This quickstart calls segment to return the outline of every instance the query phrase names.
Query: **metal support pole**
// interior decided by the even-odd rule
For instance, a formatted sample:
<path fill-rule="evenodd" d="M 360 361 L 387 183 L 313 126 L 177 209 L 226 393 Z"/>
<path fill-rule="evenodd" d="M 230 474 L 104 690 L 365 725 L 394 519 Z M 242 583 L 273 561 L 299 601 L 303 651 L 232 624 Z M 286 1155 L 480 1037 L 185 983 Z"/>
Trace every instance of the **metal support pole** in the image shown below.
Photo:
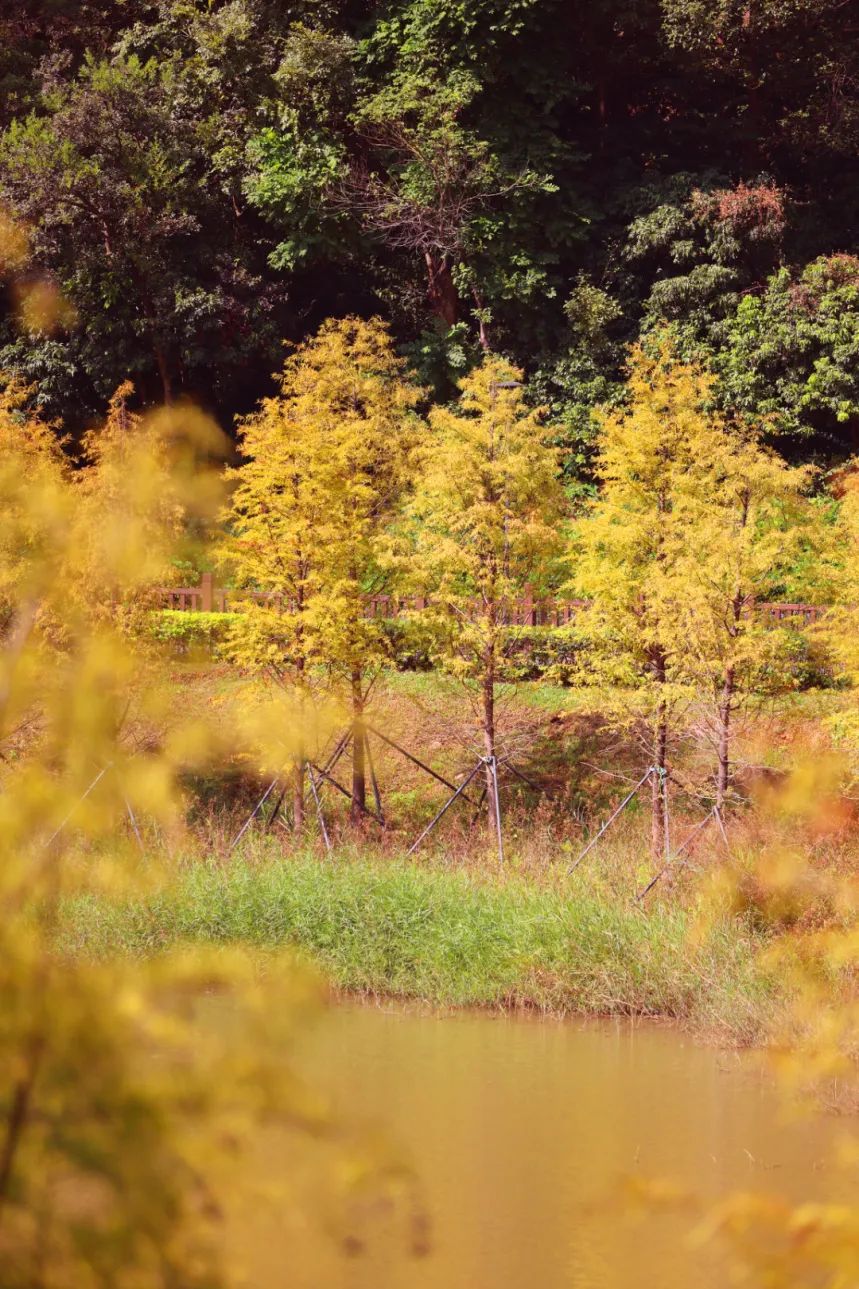
<path fill-rule="evenodd" d="M 502 762 L 510 772 L 527 786 L 537 793 L 541 793 L 543 790 L 519 770 L 511 763 L 506 760 Z"/>
<path fill-rule="evenodd" d="M 76 810 L 88 797 L 113 764 L 112 762 L 100 770 L 83 794 L 78 799 L 70 809 L 65 817 L 52 834 L 45 844 L 46 848 L 50 846 L 67 824 Z"/>
<path fill-rule="evenodd" d="M 314 763 L 308 761 L 308 766 L 314 770 L 324 781 L 329 783 L 348 799 L 353 801 L 353 794 L 336 780 L 326 771 Z M 365 806 L 359 806 L 363 813 L 377 822 L 384 825 L 384 819 Z"/>
<path fill-rule="evenodd" d="M 375 734 L 379 739 L 393 748 L 436 780 L 441 783 L 452 791 L 456 791 L 456 785 L 434 770 L 399 744 L 365 721 L 365 729 Z M 470 803 L 474 804 L 471 798 L 465 797 Z"/>
<path fill-rule="evenodd" d="M 352 731 L 348 729 L 336 745 L 324 766 L 320 767 L 320 772 L 330 773 L 334 768 L 341 757 L 347 749 L 352 737 Z M 325 785 L 325 781 L 323 778 L 318 785 L 319 792 L 321 793 Z"/>
<path fill-rule="evenodd" d="M 623 800 L 597 834 L 588 844 L 579 856 L 567 870 L 568 874 L 572 873 L 596 844 L 615 820 L 650 778 L 654 768 L 650 767 L 635 786 Z"/>
<path fill-rule="evenodd" d="M 662 790 L 663 806 L 664 844 L 664 855 L 666 864 L 671 862 L 670 838 L 669 802 L 668 789 L 668 777 L 664 768 L 660 768 L 660 774 Z"/>
<path fill-rule="evenodd" d="M 412 854 L 429 833 L 436 825 L 459 796 L 463 794 L 465 789 L 485 763 L 481 758 L 460 786 L 453 794 L 420 835 L 407 852 L 407 856 Z"/>
<path fill-rule="evenodd" d="M 721 811 L 719 807 L 715 806 L 713 811 L 722 837 L 730 856 L 730 845 Z"/>
<path fill-rule="evenodd" d="M 318 821 L 328 854 L 332 851 L 332 846 L 326 826 L 319 795 L 316 784 L 312 765 L 308 762 L 307 770 L 312 792 L 316 807 Z"/>
<path fill-rule="evenodd" d="M 383 824 L 385 823 L 382 802 L 370 745 L 369 732 L 366 732 L 364 740 L 364 746 L 369 770 L 370 770 L 371 781 L 376 809 L 379 818 Z"/>
<path fill-rule="evenodd" d="M 238 834 L 230 846 L 229 853 L 233 852 L 251 825 L 254 819 L 272 792 L 280 781 L 280 776 L 277 776 L 271 783 L 262 797 L 255 807 Z"/>
<path fill-rule="evenodd" d="M 503 840 L 498 781 L 498 769 L 496 756 L 485 758 L 485 763 L 489 766 L 492 776 L 492 783 L 495 821 L 496 827 L 499 863 L 503 868 L 504 862 Z"/>
<path fill-rule="evenodd" d="M 266 833 L 270 831 L 274 823 L 278 817 L 286 795 L 288 785 L 285 781 L 284 784 L 271 815 L 266 825 L 265 830 Z"/>
<path fill-rule="evenodd" d="M 677 859 L 690 844 L 693 839 L 716 814 L 715 806 L 691 831 L 681 845 L 636 897 L 636 901 L 640 902 L 660 880 Z"/>
<path fill-rule="evenodd" d="M 273 790 L 280 781 L 282 776 L 278 775 L 273 781 L 248 818 L 239 833 L 231 844 L 229 854 L 235 849 L 262 808 Z M 319 769 L 319 773 L 327 777 L 327 769 L 332 767 L 344 752 L 351 737 L 351 731 L 347 731 L 340 739 L 326 765 L 326 770 Z M 285 784 L 279 798 L 271 820 L 267 826 L 266 832 L 277 817 L 287 789 L 287 785 Z M 305 765 L 310 766 L 309 761 Z"/>
<path fill-rule="evenodd" d="M 136 818 L 130 801 L 122 787 L 118 769 L 111 763 L 107 768 L 114 768 L 117 780 L 119 782 L 125 808 L 129 820 L 141 854 L 145 855 L 145 850 L 139 830 Z M 126 714 L 128 709 L 127 705 Z"/>
<path fill-rule="evenodd" d="M 123 798 L 129 820 L 139 848 L 142 855 L 145 855 L 145 850 L 139 830 L 135 815 L 130 801 L 123 791 Z"/>
<path fill-rule="evenodd" d="M 341 756 L 345 753 L 352 736 L 351 729 L 346 731 L 336 745 L 324 767 L 325 770 L 330 771 L 332 770 Z"/>

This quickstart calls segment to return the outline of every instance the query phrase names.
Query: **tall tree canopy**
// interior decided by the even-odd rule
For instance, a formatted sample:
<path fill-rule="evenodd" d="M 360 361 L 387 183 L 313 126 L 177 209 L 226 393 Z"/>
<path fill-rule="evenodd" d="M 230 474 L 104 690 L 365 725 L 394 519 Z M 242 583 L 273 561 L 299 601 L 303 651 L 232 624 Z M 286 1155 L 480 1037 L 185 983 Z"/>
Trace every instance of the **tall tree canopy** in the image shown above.
<path fill-rule="evenodd" d="M 852 9 L 841 0 L 749 0 L 742 4 L 676 0 L 596 0 L 574 7 L 557 0 L 293 0 L 123 0 L 119 3 L 28 0 L 2 21 L 0 204 L 33 228 L 28 278 L 55 284 L 71 305 L 58 326 L 21 335 L 20 310 L 10 285 L 0 339 L 0 365 L 24 376 L 49 414 L 90 421 L 129 374 L 146 401 L 190 391 L 226 418 L 247 411 L 268 392 L 281 338 L 301 342 L 328 316 L 383 314 L 422 379 L 444 400 L 488 348 L 524 369 L 534 401 L 547 405 L 570 474 L 589 461 L 596 405 L 619 397 L 624 348 L 669 321 L 685 358 L 706 361 L 718 375 L 713 397 L 730 413 L 766 414 L 785 451 L 836 458 L 853 450 L 857 427 L 855 265 L 859 184 L 859 48 Z"/>

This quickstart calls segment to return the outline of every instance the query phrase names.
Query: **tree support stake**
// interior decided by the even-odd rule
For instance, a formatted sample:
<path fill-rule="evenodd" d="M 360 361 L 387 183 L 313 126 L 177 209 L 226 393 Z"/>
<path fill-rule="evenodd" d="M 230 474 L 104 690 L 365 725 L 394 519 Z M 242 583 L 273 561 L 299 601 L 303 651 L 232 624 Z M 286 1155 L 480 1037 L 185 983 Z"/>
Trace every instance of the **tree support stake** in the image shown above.
<path fill-rule="evenodd" d="M 483 766 L 485 762 L 481 759 L 474 767 L 460 786 L 448 800 L 408 850 L 407 855 L 411 855 L 442 818 L 455 801 L 462 795 L 469 784 Z"/>
<path fill-rule="evenodd" d="M 307 771 L 312 793 L 316 807 L 317 813 L 317 817 L 326 848 L 328 854 L 333 849 L 327 829 L 320 799 L 316 784 L 312 765 L 307 763 Z"/>
<path fill-rule="evenodd" d="M 588 844 L 571 866 L 567 870 L 568 875 L 574 872 L 584 859 L 622 812 L 636 796 L 646 782 L 650 780 L 654 771 L 654 767 L 649 767 L 645 773 L 635 786 L 622 801 L 596 835 Z"/>

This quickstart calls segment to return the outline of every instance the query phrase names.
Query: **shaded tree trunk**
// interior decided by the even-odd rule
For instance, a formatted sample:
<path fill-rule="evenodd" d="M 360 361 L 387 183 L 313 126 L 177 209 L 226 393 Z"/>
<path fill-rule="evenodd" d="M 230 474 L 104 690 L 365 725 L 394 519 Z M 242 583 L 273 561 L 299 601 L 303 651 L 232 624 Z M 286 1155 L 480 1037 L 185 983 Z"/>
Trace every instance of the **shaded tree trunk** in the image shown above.
<path fill-rule="evenodd" d="M 735 664 L 729 661 L 725 671 L 717 711 L 717 743 L 716 810 L 722 815 L 730 786 L 730 756 L 733 712 L 738 679 Z M 739 634 L 745 602 L 741 586 L 737 588 L 731 604 L 729 623 L 729 635 L 734 641 Z M 742 512 L 742 528 L 747 525 L 749 512 L 748 499 L 746 499 Z"/>
<path fill-rule="evenodd" d="M 473 288 L 472 293 L 478 315 L 478 338 L 480 346 L 483 352 L 487 354 L 491 352 L 491 343 L 484 308 L 484 304 L 478 291 Z"/>
<path fill-rule="evenodd" d="M 153 349 L 162 389 L 163 403 L 168 404 L 173 403 L 173 389 L 172 380 L 165 352 L 159 340 L 155 339 L 153 343 Z"/>
<path fill-rule="evenodd" d="M 718 709 L 717 777 L 716 788 L 716 809 L 722 814 L 730 784 L 730 749 L 731 723 L 735 682 L 734 667 L 729 667 L 726 671 Z"/>
<path fill-rule="evenodd" d="M 293 829 L 296 834 L 300 834 L 303 830 L 305 814 L 305 799 L 304 784 L 306 767 L 303 753 L 301 751 L 293 772 Z"/>
<path fill-rule="evenodd" d="M 35 1035 L 28 1045 L 23 1070 L 14 1085 L 7 1112 L 0 1147 L 0 1216 L 4 1209 L 9 1195 L 15 1159 L 30 1113 L 31 1103 L 44 1048 L 44 1038 L 40 1035 Z"/>
<path fill-rule="evenodd" d="M 666 772 L 667 722 L 661 715 L 656 724 L 654 743 L 653 766 L 655 771 L 651 780 L 651 805 L 652 809 L 651 832 L 651 842 L 652 854 L 655 859 L 664 857 L 668 833 L 666 813 Z"/>
<path fill-rule="evenodd" d="M 721 816 L 730 786 L 730 762 L 731 726 L 737 683 L 736 669 L 733 663 L 729 663 L 725 671 L 717 712 L 717 753 L 716 808 Z M 744 601 L 742 591 L 738 589 L 732 602 L 730 635 L 734 638 L 738 634 Z M 747 507 L 743 515 L 743 526 L 747 519 Z"/>
<path fill-rule="evenodd" d="M 352 727 L 353 752 L 352 773 L 352 801 L 350 813 L 351 822 L 356 825 L 362 821 L 366 807 L 366 780 L 363 713 L 363 699 L 360 670 L 354 669 L 352 675 L 352 710 L 353 714 Z"/>
<path fill-rule="evenodd" d="M 428 295 L 433 312 L 449 328 L 455 325 L 459 316 L 459 301 L 457 291 L 446 260 L 438 258 L 427 251 L 425 257 L 428 279 Z"/>
<path fill-rule="evenodd" d="M 144 315 L 146 319 L 152 352 L 161 385 L 161 396 L 164 404 L 171 404 L 174 399 L 173 382 L 167 352 L 163 342 L 159 314 L 153 303 L 145 277 L 138 272 L 133 275 L 138 282 Z"/>
<path fill-rule="evenodd" d="M 305 724 L 305 717 L 307 694 L 305 688 L 305 660 L 300 652 L 296 662 L 297 686 L 299 701 L 299 743 L 293 775 L 293 831 L 297 836 L 303 831 L 305 816 L 305 779 L 307 767 L 306 752 L 303 741 Z M 296 611 L 300 615 L 304 610 L 303 597 L 299 589 Z M 303 636 L 303 627 L 299 625 L 296 632 L 300 650 Z"/>

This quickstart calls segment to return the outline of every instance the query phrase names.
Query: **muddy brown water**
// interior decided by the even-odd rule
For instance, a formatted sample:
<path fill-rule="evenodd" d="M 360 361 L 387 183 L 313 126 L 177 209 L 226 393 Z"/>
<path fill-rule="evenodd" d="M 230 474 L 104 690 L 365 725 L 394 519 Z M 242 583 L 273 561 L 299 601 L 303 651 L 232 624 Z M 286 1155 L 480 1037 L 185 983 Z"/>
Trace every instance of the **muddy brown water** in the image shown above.
<path fill-rule="evenodd" d="M 348 1004 L 334 1007 L 300 1045 L 295 1065 L 329 1095 L 334 1106 L 374 1150 L 407 1162 L 417 1181 L 426 1228 L 417 1257 L 405 1206 L 369 1199 L 354 1218 L 364 1250 L 347 1254 L 342 1243 L 343 1228 L 325 1207 L 332 1163 L 320 1163 L 320 1147 L 299 1147 L 275 1135 L 262 1143 L 255 1170 L 275 1183 L 291 1176 L 300 1202 L 266 1210 L 256 1206 L 236 1220 L 232 1239 L 255 1289 L 567 1289 L 718 1289 L 731 1283 L 726 1256 L 712 1245 L 697 1249 L 689 1237 L 695 1214 L 633 1209 L 622 1187 L 628 1177 L 664 1179 L 708 1199 L 734 1189 L 779 1192 L 791 1198 L 843 1198 L 843 1176 L 829 1162 L 843 1122 L 786 1108 L 766 1058 L 701 1045 L 676 1028 L 622 1023 L 583 1023 L 476 1014 L 435 1014 L 391 1006 Z M 316 1168 L 329 1180 L 312 1179 Z"/>

